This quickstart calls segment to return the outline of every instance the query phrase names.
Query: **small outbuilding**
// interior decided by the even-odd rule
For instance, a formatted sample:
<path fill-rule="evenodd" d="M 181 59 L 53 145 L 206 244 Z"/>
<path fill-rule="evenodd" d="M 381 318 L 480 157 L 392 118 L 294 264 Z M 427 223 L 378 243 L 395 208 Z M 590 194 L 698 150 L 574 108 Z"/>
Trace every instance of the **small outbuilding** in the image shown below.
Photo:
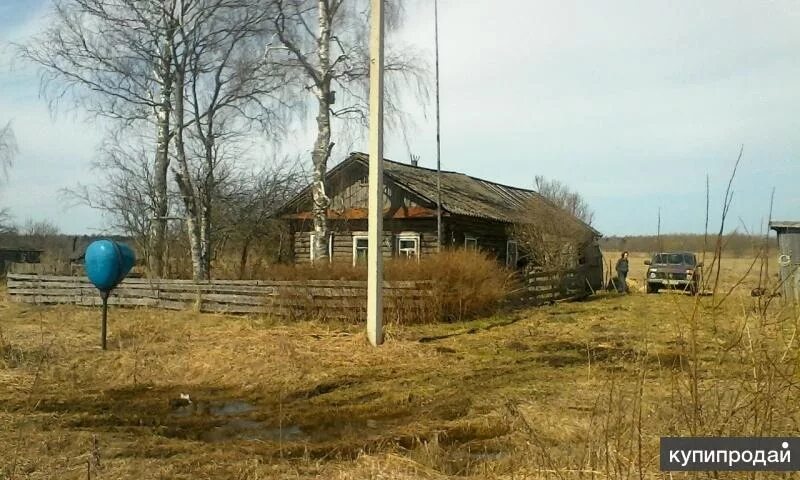
<path fill-rule="evenodd" d="M 777 261 L 780 269 L 780 278 L 782 286 L 782 295 L 788 299 L 793 299 L 795 303 L 800 303 L 800 221 L 772 221 L 769 225 L 771 229 L 776 231 L 777 235 L 779 252 Z"/>
<path fill-rule="evenodd" d="M 5 274 L 8 269 L 8 265 L 12 263 L 40 263 L 43 250 L 39 249 L 23 247 L 0 247 L 0 268 L 2 268 L 2 273 Z"/>

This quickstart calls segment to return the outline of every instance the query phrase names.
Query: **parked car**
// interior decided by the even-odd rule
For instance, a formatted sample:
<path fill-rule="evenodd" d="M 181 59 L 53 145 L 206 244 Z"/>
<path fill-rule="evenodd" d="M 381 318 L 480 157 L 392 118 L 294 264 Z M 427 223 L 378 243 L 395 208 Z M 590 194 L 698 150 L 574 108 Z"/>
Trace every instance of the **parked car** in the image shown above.
<path fill-rule="evenodd" d="M 644 264 L 649 265 L 647 273 L 647 282 L 646 289 L 647 293 L 656 293 L 662 288 L 677 289 L 687 291 L 695 295 L 699 292 L 700 288 L 703 262 L 697 262 L 697 256 L 690 252 L 665 252 L 654 254 L 651 260 L 646 260 Z"/>

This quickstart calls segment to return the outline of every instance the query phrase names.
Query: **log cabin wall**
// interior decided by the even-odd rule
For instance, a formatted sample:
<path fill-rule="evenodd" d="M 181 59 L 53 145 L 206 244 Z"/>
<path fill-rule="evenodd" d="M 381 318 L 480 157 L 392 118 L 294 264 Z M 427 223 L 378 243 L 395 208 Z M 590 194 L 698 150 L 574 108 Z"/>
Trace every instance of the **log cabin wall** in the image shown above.
<path fill-rule="evenodd" d="M 472 248 L 475 244 L 479 250 L 495 255 L 500 261 L 505 261 L 508 247 L 508 224 L 498 221 L 466 216 L 448 216 L 443 219 L 443 223 L 445 232 L 443 240 L 445 245 L 451 247 Z M 466 239 L 471 239 L 469 243 Z"/>
<path fill-rule="evenodd" d="M 507 225 L 500 222 L 465 216 L 444 216 L 443 221 L 443 244 L 445 248 L 472 248 L 475 244 L 478 249 L 496 256 L 500 262 L 506 263 L 508 244 Z M 410 218 L 400 219 L 384 218 L 384 238 L 383 251 L 384 259 L 399 255 L 399 238 L 418 237 L 420 258 L 437 252 L 437 227 L 435 218 Z M 331 254 L 334 261 L 353 262 L 353 238 L 365 237 L 368 228 L 367 221 L 362 219 L 338 219 L 329 221 L 332 238 Z M 311 262 L 310 243 L 314 225 L 309 221 L 295 222 L 293 227 L 294 237 L 294 258 L 297 263 Z M 467 246 L 467 238 L 476 240 Z"/>
<path fill-rule="evenodd" d="M 399 240 L 416 238 L 420 258 L 435 253 L 437 248 L 436 220 L 431 218 L 401 219 L 390 219 L 384 219 L 384 232 L 383 253 L 384 259 L 399 255 Z M 330 221 L 329 225 L 331 232 L 331 257 L 333 261 L 353 263 L 354 251 L 354 241 L 358 238 L 365 238 L 368 230 L 367 220 L 361 219 L 338 219 Z M 295 222 L 293 227 L 294 245 L 294 260 L 298 263 L 306 263 L 311 261 L 311 237 L 313 233 L 313 224 L 309 221 Z"/>

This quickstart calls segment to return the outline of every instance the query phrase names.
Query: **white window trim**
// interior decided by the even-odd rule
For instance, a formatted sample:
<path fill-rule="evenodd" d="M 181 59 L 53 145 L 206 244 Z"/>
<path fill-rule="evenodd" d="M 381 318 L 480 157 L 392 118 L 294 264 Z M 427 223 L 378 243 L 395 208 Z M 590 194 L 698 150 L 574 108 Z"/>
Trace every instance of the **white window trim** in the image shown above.
<path fill-rule="evenodd" d="M 515 268 L 517 264 L 519 259 L 518 242 L 513 240 L 507 240 L 506 263 L 507 267 Z M 509 253 L 510 251 L 510 246 L 513 244 L 514 246 L 514 258 L 512 263 Z"/>
<path fill-rule="evenodd" d="M 310 232 L 309 235 L 310 256 L 310 260 L 312 263 L 315 261 L 314 252 L 314 239 L 317 232 Z M 334 238 L 332 233 L 329 234 L 328 249 L 328 253 L 329 263 L 332 262 L 333 244 L 333 238 Z"/>
<path fill-rule="evenodd" d="M 354 232 L 352 238 L 352 258 L 353 266 L 357 266 L 357 241 L 361 239 L 368 241 L 368 235 L 364 232 L 357 232 L 359 233 Z"/>
<path fill-rule="evenodd" d="M 403 232 L 397 235 L 397 252 L 398 258 L 402 253 L 400 249 L 400 245 L 401 241 L 415 241 L 414 255 L 418 262 L 420 257 L 420 234 L 416 232 Z"/>
<path fill-rule="evenodd" d="M 465 236 L 464 247 L 466 249 L 470 248 L 468 247 L 470 241 L 473 241 L 475 245 L 475 250 L 479 249 L 478 248 L 478 241 L 477 237 L 469 236 Z"/>

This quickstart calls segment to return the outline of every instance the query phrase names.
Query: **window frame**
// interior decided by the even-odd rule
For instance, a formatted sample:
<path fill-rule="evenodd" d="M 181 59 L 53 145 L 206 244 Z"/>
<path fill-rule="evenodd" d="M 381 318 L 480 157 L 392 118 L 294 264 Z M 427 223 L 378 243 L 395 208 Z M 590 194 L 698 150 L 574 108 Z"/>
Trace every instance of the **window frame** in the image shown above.
<path fill-rule="evenodd" d="M 413 241 L 415 246 L 414 247 L 414 258 L 419 262 L 420 254 L 420 245 L 421 243 L 420 234 L 416 232 L 403 232 L 398 234 L 396 243 L 397 247 L 396 251 L 398 257 L 403 257 L 403 250 L 400 246 L 402 241 Z M 412 258 L 411 256 L 405 255 L 404 258 Z"/>
<path fill-rule="evenodd" d="M 353 232 L 352 239 L 352 263 L 354 267 L 357 266 L 358 257 L 357 253 L 358 249 L 358 240 L 363 240 L 367 241 L 367 246 L 365 249 L 368 255 L 369 242 L 367 233 L 363 232 Z"/>
<path fill-rule="evenodd" d="M 313 232 L 309 232 L 309 254 L 310 262 L 314 263 L 315 261 L 313 244 L 316 232 L 311 231 Z M 331 263 L 333 259 L 333 241 L 334 237 L 333 233 L 329 233 L 328 249 L 328 253 L 329 263 Z"/>
<path fill-rule="evenodd" d="M 473 236 L 467 235 L 465 235 L 464 243 L 464 247 L 466 250 L 470 250 L 469 242 L 474 242 L 474 248 L 473 248 L 476 252 L 478 249 L 478 238 Z"/>
<path fill-rule="evenodd" d="M 506 248 L 506 267 L 516 268 L 519 260 L 519 255 L 518 242 L 515 240 L 507 240 Z M 514 259 L 511 263 L 510 252 L 510 247 L 513 243 L 514 249 Z"/>

